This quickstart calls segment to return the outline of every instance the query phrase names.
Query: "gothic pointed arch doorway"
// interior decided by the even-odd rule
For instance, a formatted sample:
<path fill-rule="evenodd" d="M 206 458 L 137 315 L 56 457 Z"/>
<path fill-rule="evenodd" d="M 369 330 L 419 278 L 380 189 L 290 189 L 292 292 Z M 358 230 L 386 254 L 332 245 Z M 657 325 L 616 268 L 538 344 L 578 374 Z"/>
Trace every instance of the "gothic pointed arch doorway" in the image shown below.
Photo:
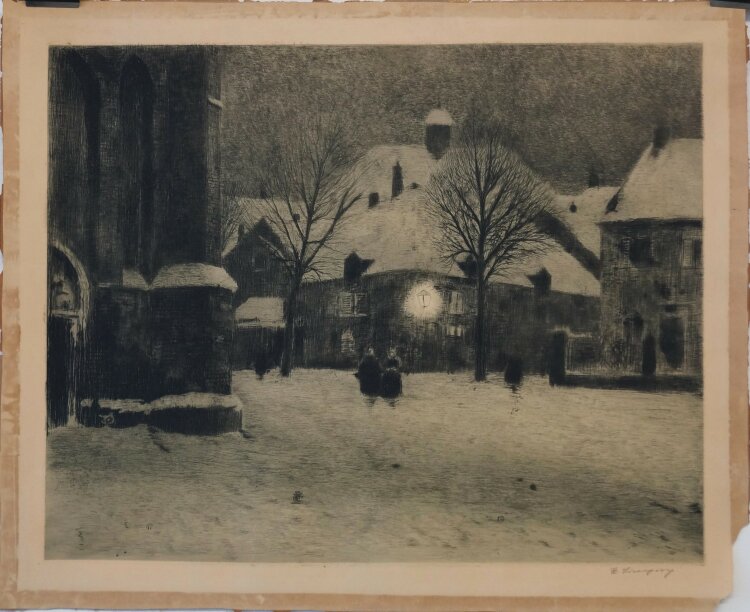
<path fill-rule="evenodd" d="M 47 371 L 47 427 L 55 427 L 67 424 L 75 416 L 80 398 L 86 326 L 90 304 L 90 293 L 88 280 L 83 267 L 72 252 L 61 244 L 51 243 L 48 250 Z"/>

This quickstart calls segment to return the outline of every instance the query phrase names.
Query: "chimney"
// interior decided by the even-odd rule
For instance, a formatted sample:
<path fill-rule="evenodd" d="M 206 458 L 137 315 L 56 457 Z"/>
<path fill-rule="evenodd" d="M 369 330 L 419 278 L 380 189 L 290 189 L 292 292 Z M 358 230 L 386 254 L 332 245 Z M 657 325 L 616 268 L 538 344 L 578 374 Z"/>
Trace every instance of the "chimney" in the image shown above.
<path fill-rule="evenodd" d="M 440 159 L 445 153 L 450 146 L 451 136 L 451 129 L 453 121 L 449 113 L 443 109 L 433 109 L 428 115 L 425 121 L 425 146 L 429 153 L 436 159 Z"/>
<path fill-rule="evenodd" d="M 356 252 L 352 252 L 344 259 L 344 279 L 347 284 L 354 284 L 358 282 L 362 276 L 372 264 L 375 261 L 371 259 L 361 259 Z"/>
<path fill-rule="evenodd" d="M 658 126 L 654 131 L 652 146 L 652 155 L 657 156 L 660 152 L 668 143 L 671 137 L 671 128 L 664 126 Z"/>
<path fill-rule="evenodd" d="M 404 188 L 403 177 L 402 169 L 398 160 L 392 169 L 392 192 L 391 197 L 395 198 L 402 193 Z"/>
<path fill-rule="evenodd" d="M 598 172 L 592 168 L 589 172 L 588 183 L 589 188 L 596 188 L 600 187 L 600 178 Z"/>

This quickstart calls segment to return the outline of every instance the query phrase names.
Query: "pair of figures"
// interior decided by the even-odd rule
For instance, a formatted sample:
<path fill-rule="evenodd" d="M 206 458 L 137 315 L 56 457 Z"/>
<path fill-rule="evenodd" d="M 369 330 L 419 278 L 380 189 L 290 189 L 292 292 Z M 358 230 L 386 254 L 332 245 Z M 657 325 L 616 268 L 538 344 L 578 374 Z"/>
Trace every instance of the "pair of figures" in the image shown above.
<path fill-rule="evenodd" d="M 360 362 L 356 376 L 359 380 L 360 390 L 364 395 L 379 395 L 386 398 L 396 398 L 402 393 L 402 386 L 400 369 L 401 363 L 395 351 L 391 349 L 386 359 L 383 367 L 375 355 L 374 349 L 369 348 Z"/>

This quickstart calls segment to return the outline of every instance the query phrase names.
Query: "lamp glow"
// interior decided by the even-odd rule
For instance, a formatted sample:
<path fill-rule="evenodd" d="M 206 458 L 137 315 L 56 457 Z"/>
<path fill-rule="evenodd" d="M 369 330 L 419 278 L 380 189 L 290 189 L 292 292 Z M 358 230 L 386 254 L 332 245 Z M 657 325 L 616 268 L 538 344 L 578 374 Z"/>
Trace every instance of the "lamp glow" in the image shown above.
<path fill-rule="evenodd" d="M 418 319 L 433 319 L 437 317 L 442 306 L 442 299 L 439 292 L 431 282 L 423 282 L 414 286 L 407 295 L 404 306 L 406 312 Z"/>

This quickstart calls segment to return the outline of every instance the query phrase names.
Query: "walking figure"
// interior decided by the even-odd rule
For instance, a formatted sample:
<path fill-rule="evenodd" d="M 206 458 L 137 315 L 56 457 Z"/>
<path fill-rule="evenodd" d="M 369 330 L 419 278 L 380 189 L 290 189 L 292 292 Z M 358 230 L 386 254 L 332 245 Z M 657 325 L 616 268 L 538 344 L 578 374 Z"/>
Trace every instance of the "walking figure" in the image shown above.
<path fill-rule="evenodd" d="M 380 395 L 385 398 L 395 398 L 402 394 L 402 383 L 400 369 L 401 365 L 401 361 L 396 353 L 395 349 L 390 349 L 385 364 L 385 370 L 381 378 Z"/>
<path fill-rule="evenodd" d="M 357 373 L 354 375 L 359 379 L 360 391 L 366 395 L 377 395 L 380 389 L 382 372 L 380 364 L 376 357 L 373 349 L 369 348 L 363 357 L 359 364 Z"/>
<path fill-rule="evenodd" d="M 257 356 L 254 363 L 254 369 L 258 378 L 259 379 L 263 379 L 264 375 L 270 372 L 271 367 L 269 358 L 265 352 L 260 352 Z"/>

